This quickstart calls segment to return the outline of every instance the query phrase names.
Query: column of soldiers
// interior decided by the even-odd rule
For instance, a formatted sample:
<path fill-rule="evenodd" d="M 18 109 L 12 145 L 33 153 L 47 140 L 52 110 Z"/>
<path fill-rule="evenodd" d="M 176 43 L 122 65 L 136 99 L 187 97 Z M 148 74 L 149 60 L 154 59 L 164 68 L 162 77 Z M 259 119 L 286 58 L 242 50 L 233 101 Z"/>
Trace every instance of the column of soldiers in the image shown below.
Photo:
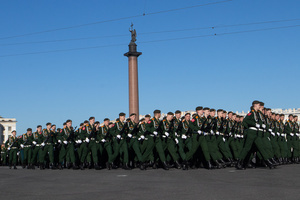
<path fill-rule="evenodd" d="M 139 168 L 143 170 L 150 168 L 162 168 L 166 170 L 173 168 L 186 170 L 198 168 L 217 169 L 234 166 L 239 169 L 262 167 L 274 168 L 278 165 L 294 163 L 299 163 L 300 149 L 300 136 L 297 116 L 290 115 L 286 123 L 283 115 L 272 113 L 270 108 L 264 108 L 264 103 L 255 100 L 251 105 L 251 110 L 245 117 L 239 116 L 232 112 L 227 112 L 221 109 L 217 110 L 199 106 L 194 115 L 186 113 L 183 117 L 178 109 L 175 113 L 170 112 L 161 120 L 161 110 L 155 110 L 153 117 L 149 115 L 137 122 L 136 114 L 132 113 L 127 120 L 125 113 L 120 113 L 118 118 L 114 124 L 106 117 L 102 125 L 92 117 L 80 124 L 78 129 L 72 127 L 72 120 L 68 120 L 63 124 L 63 128 L 56 128 L 55 124 L 47 123 L 44 129 L 39 125 L 34 133 L 30 127 L 26 133 L 17 138 L 15 130 L 1 148 L 1 163 L 15 169 L 18 163 L 29 170 L 37 167 L 42 170 L 46 168 L 53 169 L 94 169 L 98 170 L 103 168 L 112 169 L 122 168 L 128 170 Z"/>

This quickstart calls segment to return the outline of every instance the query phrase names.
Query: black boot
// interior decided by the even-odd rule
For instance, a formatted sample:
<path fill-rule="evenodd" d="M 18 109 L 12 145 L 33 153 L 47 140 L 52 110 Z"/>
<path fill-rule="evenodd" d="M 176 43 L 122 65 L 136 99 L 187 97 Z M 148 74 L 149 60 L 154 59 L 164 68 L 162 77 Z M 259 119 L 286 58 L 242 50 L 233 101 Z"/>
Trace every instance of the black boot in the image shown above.
<path fill-rule="evenodd" d="M 62 167 L 61 163 L 58 164 L 58 169 L 61 170 L 63 170 L 63 165 Z"/>
<path fill-rule="evenodd" d="M 210 170 L 214 168 L 210 161 L 207 161 L 207 169 Z"/>
<path fill-rule="evenodd" d="M 31 169 L 35 170 L 35 165 L 33 163 L 31 166 Z"/>
<path fill-rule="evenodd" d="M 216 166 L 217 169 L 221 169 L 222 167 L 222 166 L 216 159 L 214 162 Z"/>
<path fill-rule="evenodd" d="M 40 163 L 39 167 L 40 165 L 40 170 L 44 170 L 45 168 L 44 169 L 44 165 L 45 164 L 41 163 Z"/>
<path fill-rule="evenodd" d="M 274 169 L 274 166 L 272 162 L 271 162 L 269 159 L 264 161 L 266 164 L 270 169 Z"/>
<path fill-rule="evenodd" d="M 14 164 L 14 169 L 17 169 L 16 164 Z"/>
<path fill-rule="evenodd" d="M 222 166 L 224 168 L 226 168 L 227 164 L 226 163 L 223 159 L 220 159 L 219 162 Z"/>
<path fill-rule="evenodd" d="M 153 162 L 152 169 L 157 169 L 157 163 Z"/>
<path fill-rule="evenodd" d="M 9 164 L 9 169 L 13 168 L 12 167 L 12 164 Z"/>
<path fill-rule="evenodd" d="M 88 169 L 92 169 L 92 163 L 90 161 L 88 164 Z"/>
<path fill-rule="evenodd" d="M 139 166 L 140 170 L 146 170 L 146 166 L 145 163 L 141 162 Z"/>
<path fill-rule="evenodd" d="M 129 163 L 125 163 L 124 165 L 123 163 L 123 169 L 127 170 L 131 170 L 131 169 L 128 164 Z"/>
<path fill-rule="evenodd" d="M 55 170 L 56 168 L 54 163 L 51 163 L 50 165 L 50 169 Z"/>
<path fill-rule="evenodd" d="M 243 165 L 243 160 L 237 160 L 236 166 L 235 166 L 237 170 L 245 170 L 244 166 Z"/>
<path fill-rule="evenodd" d="M 109 170 L 113 169 L 112 168 L 112 164 L 108 162 L 106 164 L 106 168 Z"/>
<path fill-rule="evenodd" d="M 94 166 L 95 170 L 100 170 L 100 166 L 96 163 Z"/>
<path fill-rule="evenodd" d="M 183 161 L 182 168 L 184 170 L 188 170 L 188 165 L 187 161 Z"/>
<path fill-rule="evenodd" d="M 73 163 L 73 170 L 78 170 L 80 168 L 75 164 L 77 163 Z"/>
<path fill-rule="evenodd" d="M 165 162 L 163 162 L 162 164 L 163 166 L 164 171 L 165 170 L 169 170 L 168 164 Z"/>
<path fill-rule="evenodd" d="M 278 166 L 280 164 L 273 158 L 270 159 L 270 160 L 273 164 L 274 166 Z"/>
<path fill-rule="evenodd" d="M 118 166 L 113 163 L 112 164 L 112 169 L 118 169 Z"/>
<path fill-rule="evenodd" d="M 22 169 L 25 169 L 26 168 L 26 164 L 22 164 Z"/>
<path fill-rule="evenodd" d="M 177 169 L 181 169 L 181 166 L 179 162 L 177 161 L 175 161 L 175 168 Z"/>

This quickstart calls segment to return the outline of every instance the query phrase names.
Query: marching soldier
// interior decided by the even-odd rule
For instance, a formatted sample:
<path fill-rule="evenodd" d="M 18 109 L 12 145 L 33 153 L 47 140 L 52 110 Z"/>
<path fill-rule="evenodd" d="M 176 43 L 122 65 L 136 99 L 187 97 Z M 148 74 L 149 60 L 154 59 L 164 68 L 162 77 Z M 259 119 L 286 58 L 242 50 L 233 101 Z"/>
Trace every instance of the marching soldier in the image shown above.
<path fill-rule="evenodd" d="M 120 156 L 120 161 L 122 162 L 123 168 L 123 169 L 127 170 L 131 170 L 131 168 L 129 166 L 129 161 L 128 148 L 126 140 L 127 134 L 127 122 L 125 122 L 125 118 L 126 114 L 121 112 L 119 115 L 119 118 L 115 123 L 111 129 L 111 131 L 113 135 L 113 152 L 114 152 L 112 157 L 113 162 L 118 158 L 116 157 Z"/>
<path fill-rule="evenodd" d="M 75 161 L 74 140 L 75 134 L 72 125 L 72 120 L 67 120 L 66 123 L 66 127 L 60 130 L 60 132 L 58 135 L 58 143 L 60 144 L 59 159 L 59 169 L 61 170 L 63 169 L 62 165 L 64 161 L 65 159 L 66 161 L 68 170 L 71 166 L 71 162 L 74 170 L 78 169 L 78 168 Z"/>
<path fill-rule="evenodd" d="M 5 144 L 2 144 L 1 147 L 1 162 L 0 162 L 2 166 L 5 166 L 7 163 L 7 147 L 6 149 Z"/>
<path fill-rule="evenodd" d="M 27 133 L 23 134 L 20 141 L 20 146 L 24 151 L 24 157 L 22 165 L 23 163 L 23 167 L 24 169 L 27 163 L 27 169 L 31 169 L 32 167 L 32 143 L 34 139 L 33 137 L 32 130 L 33 129 L 29 128 L 27 129 Z"/>
<path fill-rule="evenodd" d="M 38 139 L 39 142 L 38 142 L 41 146 L 39 152 L 40 168 L 41 170 L 45 169 L 46 159 L 46 157 L 49 153 L 50 167 L 51 169 L 55 169 L 54 160 L 54 141 L 55 135 L 51 130 L 51 124 L 49 121 L 46 125 L 46 129 L 43 129 L 42 133 L 39 134 Z"/>
<path fill-rule="evenodd" d="M 109 125 L 110 121 L 108 118 L 105 118 L 104 121 L 104 125 L 99 128 L 97 136 L 98 136 L 98 141 L 100 141 L 100 157 L 101 161 L 104 161 L 104 151 L 107 155 L 107 158 L 106 167 L 108 170 L 112 169 L 113 160 L 112 149 L 112 134 L 110 133 L 110 129 Z"/>
<path fill-rule="evenodd" d="M 298 116 L 296 115 L 294 115 L 294 130 L 293 135 L 294 133 L 293 139 L 293 143 L 294 151 L 293 149 L 294 162 L 298 164 L 300 163 L 299 159 L 300 153 L 300 147 L 299 138 L 300 134 L 299 136 L 299 131 Z"/>
<path fill-rule="evenodd" d="M 40 125 L 38 125 L 36 130 L 37 131 L 33 133 L 32 150 L 33 148 L 32 153 L 32 158 L 31 162 L 32 164 L 31 168 L 34 169 L 35 169 L 35 165 L 39 164 L 38 163 L 38 156 L 40 148 L 40 144 L 43 142 L 39 139 L 39 135 L 43 134 L 42 133 L 42 126 Z"/>
<path fill-rule="evenodd" d="M 288 155 L 287 155 L 289 160 L 295 162 L 294 152 L 293 154 L 292 152 L 292 148 L 294 151 L 293 139 L 294 141 L 294 127 L 293 116 L 291 113 L 288 117 L 288 119 L 285 124 L 284 133 L 285 131 L 286 136 L 288 151 L 287 150 Z M 297 156 L 297 153 L 296 154 Z"/>
<path fill-rule="evenodd" d="M 19 141 L 17 137 L 16 136 L 16 132 L 14 129 L 12 132 L 12 136 L 9 137 L 5 144 L 5 146 L 7 149 L 9 156 L 9 168 L 11 169 L 13 164 L 15 170 L 16 169 L 18 168 L 16 166 L 17 162 L 17 154 L 19 146 Z"/>

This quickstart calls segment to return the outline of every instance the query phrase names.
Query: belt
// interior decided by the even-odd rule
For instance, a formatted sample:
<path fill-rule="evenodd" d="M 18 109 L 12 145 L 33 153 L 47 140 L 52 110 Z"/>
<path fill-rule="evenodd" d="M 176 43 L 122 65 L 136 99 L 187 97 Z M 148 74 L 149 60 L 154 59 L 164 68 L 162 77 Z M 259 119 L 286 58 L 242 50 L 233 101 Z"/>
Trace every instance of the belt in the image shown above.
<path fill-rule="evenodd" d="M 17 149 L 17 147 L 11 147 L 11 149 Z"/>
<path fill-rule="evenodd" d="M 249 129 L 257 131 L 265 131 L 262 129 L 258 129 L 255 127 L 249 127 Z"/>
<path fill-rule="evenodd" d="M 31 147 L 31 145 L 26 145 L 23 147 Z"/>
<path fill-rule="evenodd" d="M 44 143 L 47 145 L 52 145 L 52 143 Z"/>
<path fill-rule="evenodd" d="M 94 141 L 95 139 L 96 138 L 91 138 L 90 140 Z"/>
<path fill-rule="evenodd" d="M 35 146 L 40 146 L 40 144 L 36 144 Z"/>
<path fill-rule="evenodd" d="M 285 137 L 285 134 L 281 134 L 282 137 Z"/>

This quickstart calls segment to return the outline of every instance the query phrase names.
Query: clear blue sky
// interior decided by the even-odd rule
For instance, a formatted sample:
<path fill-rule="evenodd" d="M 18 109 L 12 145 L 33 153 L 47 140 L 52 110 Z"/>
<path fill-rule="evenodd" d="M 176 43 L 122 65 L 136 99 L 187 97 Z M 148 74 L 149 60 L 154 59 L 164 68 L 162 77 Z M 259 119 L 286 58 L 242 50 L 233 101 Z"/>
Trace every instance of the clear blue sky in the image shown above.
<path fill-rule="evenodd" d="M 0 116 L 17 118 L 17 134 L 24 133 L 29 126 L 35 129 L 38 124 L 44 125 L 49 121 L 60 127 L 65 120 L 72 119 L 76 125 L 91 116 L 102 122 L 105 117 L 116 119 L 120 111 L 128 113 L 128 87 L 127 58 L 122 55 L 129 50 L 127 45 L 130 40 L 129 26 L 132 21 L 138 35 L 137 40 L 138 50 L 144 53 L 139 58 L 139 72 L 140 114 L 152 113 L 154 109 L 160 109 L 164 112 L 179 110 L 190 110 L 199 105 L 235 111 L 247 111 L 253 99 L 263 100 L 268 108 L 299 108 L 300 38 L 300 27 L 206 37 L 158 42 L 142 43 L 148 41 L 216 34 L 276 27 L 300 25 L 300 20 L 294 21 L 231 27 L 217 27 L 219 25 L 226 25 L 292 19 L 300 19 L 300 1 L 268 0 L 234 0 L 230 2 L 163 13 L 83 27 L 21 37 L 2 39 L 6 37 L 118 18 L 179 8 L 219 1 L 184 1 L 180 0 L 164 1 L 155 0 L 99 1 L 94 0 L 88 1 L 69 0 L 61 1 L 29 1 L 17 0 L 15 1 L 1 1 L 0 12 L 0 65 L 1 79 Z M 128 34 L 125 36 L 72 41 L 15 45 L 3 45 L 6 44 L 103 36 Z M 108 47 L 73 51 L 17 56 L 3 56 L 8 55 L 88 47 L 108 45 Z M 213 29 L 202 29 L 191 31 L 170 32 L 157 34 L 141 34 L 152 32 L 186 29 L 217 26 Z M 118 46 L 109 46 L 115 44 L 125 44 Z"/>

